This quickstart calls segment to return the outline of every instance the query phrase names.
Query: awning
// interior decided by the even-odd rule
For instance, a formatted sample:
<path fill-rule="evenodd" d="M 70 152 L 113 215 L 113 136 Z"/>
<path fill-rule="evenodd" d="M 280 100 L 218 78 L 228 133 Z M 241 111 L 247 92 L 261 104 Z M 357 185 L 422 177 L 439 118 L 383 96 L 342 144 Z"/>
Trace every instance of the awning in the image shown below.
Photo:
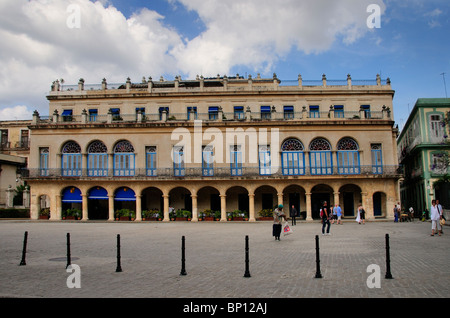
<path fill-rule="evenodd" d="M 319 108 L 319 106 L 317 105 L 312 105 L 311 107 L 310 105 L 310 110 L 318 110 Z"/>
<path fill-rule="evenodd" d="M 334 105 L 334 106 L 335 111 L 336 109 L 340 110 L 343 109 L 343 105 Z"/>
<path fill-rule="evenodd" d="M 284 111 L 287 112 L 293 112 L 294 108 L 293 106 L 284 106 Z"/>
<path fill-rule="evenodd" d="M 94 199 L 107 200 L 108 198 L 107 190 L 101 187 L 95 187 L 97 188 L 92 188 L 89 192 L 89 199 Z"/>
<path fill-rule="evenodd" d="M 72 110 L 64 110 L 62 114 L 62 116 L 71 116 L 72 114 Z"/>
<path fill-rule="evenodd" d="M 68 187 L 63 191 L 62 198 L 62 202 L 69 203 L 81 203 L 82 201 L 81 192 L 78 188 L 74 187 Z"/>
<path fill-rule="evenodd" d="M 271 111 L 271 107 L 269 106 L 261 106 L 261 112 L 270 112 Z"/>
<path fill-rule="evenodd" d="M 219 111 L 219 107 L 213 106 L 211 107 L 209 107 L 209 113 L 213 113 L 214 111 L 214 113 Z"/>
<path fill-rule="evenodd" d="M 126 187 L 121 187 L 116 191 L 114 200 L 119 201 L 134 201 L 136 200 L 135 196 L 135 192 L 131 189 Z"/>
<path fill-rule="evenodd" d="M 243 111 L 243 108 L 245 107 L 241 106 L 234 106 L 234 110 L 237 111 Z"/>

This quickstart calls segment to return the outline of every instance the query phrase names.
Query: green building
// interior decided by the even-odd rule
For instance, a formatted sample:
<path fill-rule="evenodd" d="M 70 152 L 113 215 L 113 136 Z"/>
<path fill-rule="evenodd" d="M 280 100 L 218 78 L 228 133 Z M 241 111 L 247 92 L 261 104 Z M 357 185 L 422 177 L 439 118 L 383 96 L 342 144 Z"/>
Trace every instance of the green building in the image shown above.
<path fill-rule="evenodd" d="M 450 168 L 449 164 L 450 148 L 450 98 L 419 98 L 416 103 L 397 141 L 398 148 L 399 164 L 403 165 L 405 175 L 404 180 L 400 182 L 401 206 L 405 211 L 413 206 L 416 216 L 419 216 L 424 210 L 429 208 L 433 199 L 438 199 L 445 210 L 450 210 Z"/>

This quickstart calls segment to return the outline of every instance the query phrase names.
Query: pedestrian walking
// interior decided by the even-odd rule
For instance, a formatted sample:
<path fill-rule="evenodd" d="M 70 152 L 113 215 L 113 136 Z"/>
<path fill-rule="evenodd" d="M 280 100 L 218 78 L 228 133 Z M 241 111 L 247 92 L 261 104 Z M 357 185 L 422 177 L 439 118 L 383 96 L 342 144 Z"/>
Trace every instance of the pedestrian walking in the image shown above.
<path fill-rule="evenodd" d="M 337 212 L 335 210 L 337 206 L 336 204 L 335 207 L 331 206 L 330 209 L 332 213 L 332 214 L 331 224 L 334 224 L 335 220 L 337 223 Z"/>
<path fill-rule="evenodd" d="M 436 206 L 441 216 L 441 219 L 446 220 L 444 215 L 443 212 L 443 208 L 441 204 L 440 203 L 439 199 L 436 199 Z M 443 234 L 443 228 L 441 225 L 441 234 Z"/>
<path fill-rule="evenodd" d="M 274 239 L 280 241 L 280 236 L 282 228 L 282 223 L 283 219 L 286 220 L 286 217 L 283 211 L 283 205 L 280 204 L 274 211 L 273 214 L 274 221 L 273 226 L 273 236 L 276 238 Z"/>
<path fill-rule="evenodd" d="M 360 204 L 357 211 L 357 216 L 356 221 L 360 224 L 361 224 L 361 220 L 364 225 L 365 223 L 365 211 L 361 204 Z"/>
<path fill-rule="evenodd" d="M 290 216 L 292 220 L 292 225 L 296 225 L 296 218 L 298 215 L 298 213 L 294 205 L 292 205 L 290 213 Z"/>
<path fill-rule="evenodd" d="M 330 235 L 330 223 L 331 211 L 330 211 L 326 201 L 323 202 L 323 203 L 321 215 L 322 219 L 322 235 L 329 235 Z M 325 233 L 325 228 L 327 224 L 327 227 L 326 234 Z"/>
<path fill-rule="evenodd" d="M 436 230 L 438 233 L 440 237 L 441 234 L 441 227 L 440 222 L 439 222 L 442 216 L 441 215 L 438 210 L 436 203 L 436 200 L 432 200 L 432 204 L 430 208 L 430 218 L 432 222 L 432 231 L 431 236 L 434 236 Z"/>
<path fill-rule="evenodd" d="M 342 212 L 341 208 L 339 204 L 337 204 L 334 209 L 333 212 L 336 212 L 336 217 L 337 219 L 336 224 L 342 224 L 341 222 Z"/>
<path fill-rule="evenodd" d="M 394 205 L 394 222 L 398 222 L 399 212 L 397 205 Z"/>

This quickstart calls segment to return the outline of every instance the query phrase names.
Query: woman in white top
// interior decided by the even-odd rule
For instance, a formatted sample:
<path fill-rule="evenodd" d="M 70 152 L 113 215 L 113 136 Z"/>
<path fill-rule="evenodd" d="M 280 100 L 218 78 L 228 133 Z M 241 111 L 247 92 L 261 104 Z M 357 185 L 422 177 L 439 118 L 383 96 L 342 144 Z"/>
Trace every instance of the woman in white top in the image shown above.
<path fill-rule="evenodd" d="M 439 237 L 441 234 L 441 227 L 440 222 L 441 214 L 440 214 L 436 205 L 436 201 L 434 200 L 432 200 L 432 205 L 430 209 L 430 218 L 432 222 L 432 232 L 431 236 L 435 236 L 434 235 L 436 228 L 439 232 Z"/>

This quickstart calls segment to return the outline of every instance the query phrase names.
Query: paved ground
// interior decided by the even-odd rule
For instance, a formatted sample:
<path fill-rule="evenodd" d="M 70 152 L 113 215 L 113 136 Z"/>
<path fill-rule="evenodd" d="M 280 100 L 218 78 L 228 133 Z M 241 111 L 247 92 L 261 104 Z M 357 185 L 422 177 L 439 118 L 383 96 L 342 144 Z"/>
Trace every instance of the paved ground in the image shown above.
<path fill-rule="evenodd" d="M 331 236 L 320 236 L 320 267 L 322 278 L 316 278 L 316 260 L 315 237 L 321 230 L 321 223 L 298 223 L 293 227 L 294 233 L 276 242 L 271 235 L 271 222 L 198 222 L 139 222 L 61 222 L 1 220 L 0 225 L 0 297 L 15 297 L 52 298 L 67 297 L 82 298 L 138 297 L 161 298 L 312 298 L 324 297 L 331 298 L 353 297 L 372 298 L 445 298 L 450 296 L 450 230 L 441 236 L 430 237 L 431 223 L 417 221 L 410 223 L 370 222 L 362 226 L 350 220 L 341 225 L 331 225 Z M 66 271 L 66 233 L 70 233 L 72 263 L 80 267 L 81 288 L 67 288 L 67 279 L 72 274 Z M 367 281 L 375 273 L 366 269 L 373 263 L 380 267 L 380 288 L 368 288 Z M 385 234 L 389 234 L 392 279 L 385 279 L 386 263 Z M 181 276 L 181 236 L 186 238 L 186 276 Z M 251 277 L 245 278 L 245 235 L 249 235 L 249 270 Z M 24 231 L 28 231 L 26 266 L 20 266 Z M 121 236 L 121 272 L 117 272 L 116 243 L 117 233 Z"/>

